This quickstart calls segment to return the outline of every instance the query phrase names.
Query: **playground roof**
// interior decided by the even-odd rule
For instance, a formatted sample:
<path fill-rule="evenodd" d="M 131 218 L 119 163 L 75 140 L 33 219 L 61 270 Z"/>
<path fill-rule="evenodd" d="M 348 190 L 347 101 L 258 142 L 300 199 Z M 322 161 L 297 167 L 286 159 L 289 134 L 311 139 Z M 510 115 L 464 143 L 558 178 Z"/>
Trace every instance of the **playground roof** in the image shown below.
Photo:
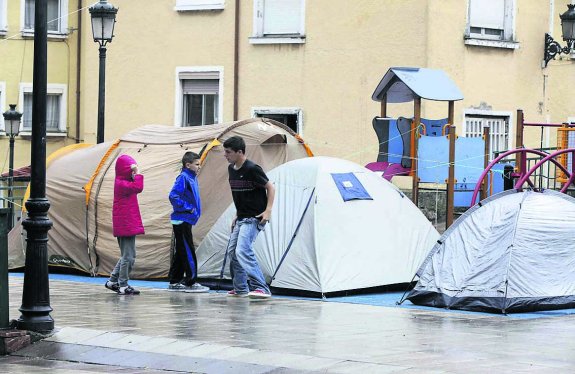
<path fill-rule="evenodd" d="M 383 95 L 387 93 L 387 103 L 401 103 L 413 101 L 415 97 L 420 97 L 424 99 L 439 101 L 456 101 L 464 99 L 462 93 L 452 80 L 441 70 L 424 68 L 398 67 L 393 67 L 388 70 L 378 85 L 372 96 L 373 101 L 382 101 Z"/>

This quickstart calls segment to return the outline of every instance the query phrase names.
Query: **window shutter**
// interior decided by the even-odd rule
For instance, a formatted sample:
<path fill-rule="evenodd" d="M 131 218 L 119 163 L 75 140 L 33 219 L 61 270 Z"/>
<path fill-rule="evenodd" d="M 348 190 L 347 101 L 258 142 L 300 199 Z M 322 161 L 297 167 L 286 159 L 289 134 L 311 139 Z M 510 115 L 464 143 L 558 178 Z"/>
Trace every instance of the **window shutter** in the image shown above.
<path fill-rule="evenodd" d="M 263 35 L 271 35 L 300 34 L 300 30 L 302 10 L 302 0 L 264 0 L 264 10 Z"/>
<path fill-rule="evenodd" d="M 178 76 L 180 80 L 195 79 L 216 80 L 220 79 L 219 78 L 219 72 L 213 72 L 207 71 L 209 72 L 183 72 L 179 73 L 179 76 Z"/>
<path fill-rule="evenodd" d="M 505 5 L 505 0 L 470 0 L 470 26 L 475 27 L 495 29 L 504 30 Z"/>
<path fill-rule="evenodd" d="M 32 93 L 24 93 L 23 114 L 22 120 L 23 126 L 22 124 L 23 129 L 27 130 L 31 130 L 32 118 L 32 102 L 33 98 Z"/>
<path fill-rule="evenodd" d="M 182 94 L 218 94 L 219 90 L 219 72 L 183 72 L 178 75 L 182 85 Z"/>
<path fill-rule="evenodd" d="M 219 86 L 219 80 L 197 79 L 188 79 L 182 81 L 182 90 L 183 94 L 218 94 Z"/>
<path fill-rule="evenodd" d="M 60 0 L 48 0 L 47 18 L 48 26 L 48 31 L 56 31 L 56 32 L 60 30 Z"/>
<path fill-rule="evenodd" d="M 48 26 L 47 24 L 48 31 L 53 31 L 57 32 L 60 31 L 60 25 L 61 21 L 60 16 L 60 0 L 47 0 L 47 18 Z M 25 22 L 25 29 L 34 29 L 35 7 L 35 0 L 25 0 L 25 6 L 24 10 L 25 14 L 24 18 Z"/>

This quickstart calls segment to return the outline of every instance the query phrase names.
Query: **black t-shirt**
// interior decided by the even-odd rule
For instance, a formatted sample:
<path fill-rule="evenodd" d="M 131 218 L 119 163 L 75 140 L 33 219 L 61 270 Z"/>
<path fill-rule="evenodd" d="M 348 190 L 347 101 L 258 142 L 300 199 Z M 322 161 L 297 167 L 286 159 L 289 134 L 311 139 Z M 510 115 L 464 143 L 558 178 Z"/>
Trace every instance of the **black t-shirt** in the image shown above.
<path fill-rule="evenodd" d="M 254 217 L 264 212 L 267 206 L 267 194 L 264 186 L 269 180 L 261 167 L 250 160 L 246 160 L 239 170 L 235 170 L 232 163 L 228 167 L 229 181 L 235 206 L 237 211 L 237 219 Z"/>

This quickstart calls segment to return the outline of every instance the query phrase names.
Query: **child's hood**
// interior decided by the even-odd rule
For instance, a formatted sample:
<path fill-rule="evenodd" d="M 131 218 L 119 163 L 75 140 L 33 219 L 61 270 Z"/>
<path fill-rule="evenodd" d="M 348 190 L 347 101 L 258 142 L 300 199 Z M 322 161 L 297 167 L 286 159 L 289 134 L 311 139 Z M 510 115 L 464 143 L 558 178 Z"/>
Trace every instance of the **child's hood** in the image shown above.
<path fill-rule="evenodd" d="M 131 179 L 132 175 L 131 165 L 138 163 L 131 157 L 127 155 L 120 155 L 116 161 L 115 168 L 116 176 L 125 179 Z"/>

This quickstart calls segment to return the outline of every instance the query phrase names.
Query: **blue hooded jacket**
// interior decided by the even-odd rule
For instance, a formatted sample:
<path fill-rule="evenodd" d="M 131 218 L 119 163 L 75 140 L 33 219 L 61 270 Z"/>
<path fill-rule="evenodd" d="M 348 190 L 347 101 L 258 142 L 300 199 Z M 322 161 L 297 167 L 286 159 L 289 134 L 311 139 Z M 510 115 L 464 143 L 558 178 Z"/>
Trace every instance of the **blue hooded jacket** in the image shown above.
<path fill-rule="evenodd" d="M 176 180 L 169 195 L 169 199 L 173 208 L 173 212 L 171 215 L 171 220 L 179 221 L 183 221 L 193 225 L 196 224 L 201 214 L 201 205 L 197 177 L 195 173 L 188 169 L 184 168 Z"/>

